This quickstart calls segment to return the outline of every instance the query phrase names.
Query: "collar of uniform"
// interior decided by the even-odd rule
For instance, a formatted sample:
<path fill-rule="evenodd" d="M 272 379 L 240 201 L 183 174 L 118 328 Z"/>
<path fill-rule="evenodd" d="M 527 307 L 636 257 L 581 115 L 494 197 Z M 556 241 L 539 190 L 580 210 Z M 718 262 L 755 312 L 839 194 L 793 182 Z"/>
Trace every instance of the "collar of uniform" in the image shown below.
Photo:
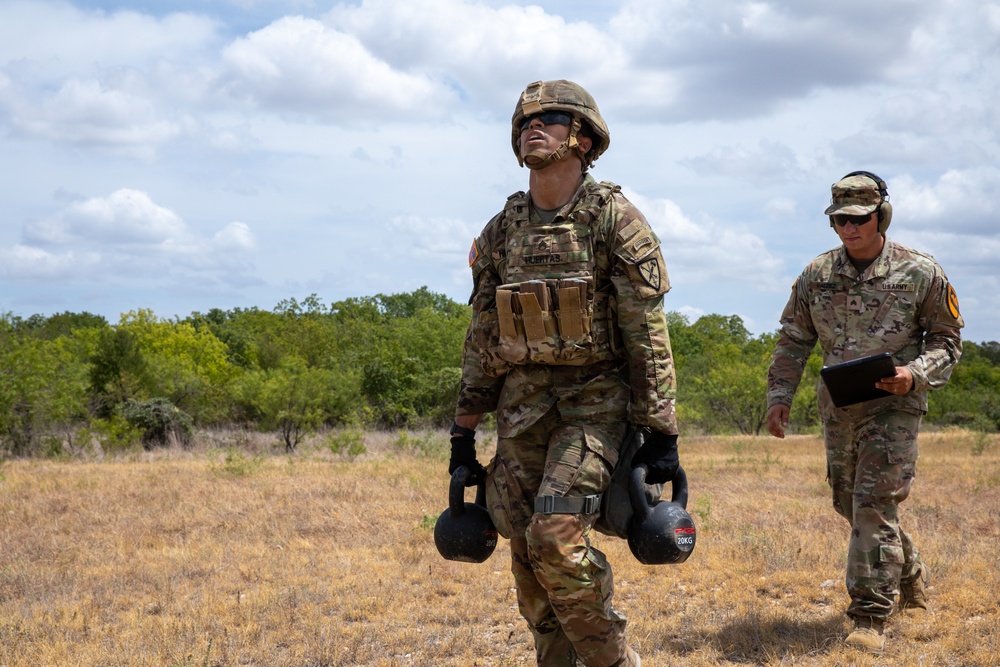
<path fill-rule="evenodd" d="M 873 264 L 871 271 L 871 278 L 884 278 L 888 276 L 890 272 L 890 259 L 894 245 L 888 237 L 885 237 L 885 241 L 881 252 Z"/>
<path fill-rule="evenodd" d="M 886 237 L 882 250 L 867 270 L 869 280 L 888 277 L 890 269 L 890 262 L 891 250 L 894 244 Z M 850 259 L 845 246 L 841 245 L 837 250 L 835 266 L 835 272 L 857 280 L 861 278 Z"/>

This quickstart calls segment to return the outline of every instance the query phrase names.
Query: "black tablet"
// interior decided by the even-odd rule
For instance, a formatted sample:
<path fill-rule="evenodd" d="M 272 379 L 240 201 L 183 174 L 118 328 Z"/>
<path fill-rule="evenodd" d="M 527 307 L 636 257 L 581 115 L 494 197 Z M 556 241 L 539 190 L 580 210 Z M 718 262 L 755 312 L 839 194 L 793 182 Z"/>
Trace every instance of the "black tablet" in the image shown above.
<path fill-rule="evenodd" d="M 883 378 L 895 376 L 895 367 L 890 353 L 881 353 L 827 366 L 821 368 L 821 376 L 836 407 L 842 407 L 891 395 L 887 391 L 877 388 L 874 384 Z"/>

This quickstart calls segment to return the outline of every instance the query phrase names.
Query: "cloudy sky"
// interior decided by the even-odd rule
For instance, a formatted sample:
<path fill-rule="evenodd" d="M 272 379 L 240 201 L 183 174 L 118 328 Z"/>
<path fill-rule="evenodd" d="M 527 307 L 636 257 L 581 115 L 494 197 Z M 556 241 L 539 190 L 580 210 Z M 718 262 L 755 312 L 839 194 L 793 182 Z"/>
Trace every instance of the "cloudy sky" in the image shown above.
<path fill-rule="evenodd" d="M 509 147 L 509 119 L 522 88 L 538 79 L 576 80 L 594 95 L 611 130 L 611 147 L 593 168 L 594 177 L 619 183 L 661 236 L 673 286 L 665 305 L 693 319 L 706 313 L 738 314 L 754 333 L 773 331 L 793 280 L 808 260 L 838 243 L 823 214 L 831 183 L 853 169 L 873 170 L 887 180 L 895 213 L 889 237 L 935 255 L 959 294 L 968 341 L 1000 340 L 1000 2 L 979 0 L 845 0 L 835 3 L 666 0 L 519 2 L 515 0 L 190 0 L 117 2 L 110 0 L 1 0 L 0 5 L 0 311 L 22 315 L 88 311 L 117 322 L 121 314 L 144 307 L 167 319 L 213 308 L 274 307 L 280 300 L 317 295 L 325 304 L 350 297 L 408 292 L 424 286 L 464 303 L 472 286 L 466 259 L 471 240 L 510 195 L 528 184 Z"/>

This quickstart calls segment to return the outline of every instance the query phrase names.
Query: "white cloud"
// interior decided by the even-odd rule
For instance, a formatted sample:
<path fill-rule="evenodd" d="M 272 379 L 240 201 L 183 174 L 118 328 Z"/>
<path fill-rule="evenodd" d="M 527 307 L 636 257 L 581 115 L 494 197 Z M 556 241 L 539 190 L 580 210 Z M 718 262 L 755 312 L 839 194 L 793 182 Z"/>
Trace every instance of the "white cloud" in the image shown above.
<path fill-rule="evenodd" d="M 756 289 L 773 289 L 784 286 L 784 282 L 779 276 L 781 262 L 773 257 L 760 237 L 744 229 L 708 219 L 694 221 L 687 217 L 674 202 L 664 199 L 649 199 L 626 189 L 622 189 L 643 213 L 661 240 L 661 246 L 673 284 L 698 283 L 737 279 L 754 285 Z"/>
<path fill-rule="evenodd" d="M 231 222 L 213 236 L 213 245 L 220 251 L 234 250 L 236 251 L 253 249 L 256 245 L 256 241 L 248 225 L 241 222 Z"/>
<path fill-rule="evenodd" d="M 82 11 L 65 2 L 13 2 L 0 5 L 0 126 L 7 124 L 16 136 L 95 147 L 150 160 L 159 146 L 194 132 L 197 125 L 187 113 L 178 112 L 169 100 L 175 95 L 181 98 L 203 94 L 206 76 L 190 63 L 204 57 L 207 47 L 215 41 L 215 23 L 190 14 L 171 14 L 159 19 L 135 12 L 121 11 L 111 13 Z"/>
<path fill-rule="evenodd" d="M 124 150 L 138 156 L 150 157 L 153 147 L 181 136 L 185 132 L 184 123 L 161 117 L 152 100 L 121 90 L 110 89 L 93 80 L 68 80 L 55 92 L 34 100 L 24 98 L 9 105 L 10 123 L 18 133 L 59 142 L 95 145 Z"/>
<path fill-rule="evenodd" d="M 757 185 L 801 179 L 803 173 L 794 151 L 783 143 L 762 138 L 758 143 L 757 148 L 752 150 L 739 146 L 717 146 L 708 154 L 680 160 L 681 164 L 689 166 L 701 174 L 736 176 L 742 180 Z"/>
<path fill-rule="evenodd" d="M 946 273 L 953 278 L 961 276 L 964 282 L 972 282 L 976 276 L 997 276 L 998 263 L 997 259 L 1000 255 L 1000 240 L 995 236 L 974 236 L 960 235 L 944 231 L 913 230 L 891 226 L 889 235 L 905 244 L 932 255 L 942 266 Z"/>
<path fill-rule="evenodd" d="M 394 217 L 389 226 L 392 231 L 391 245 L 395 252 L 401 253 L 417 258 L 439 260 L 446 257 L 455 258 L 464 258 L 468 251 L 471 240 L 477 235 L 482 225 L 478 224 L 471 225 L 464 221 L 447 218 L 424 218 L 417 216 Z"/>
<path fill-rule="evenodd" d="M 203 58 L 206 47 L 216 41 L 218 25 L 215 21 L 195 14 L 171 12 L 160 18 L 135 11 L 121 10 L 108 12 L 77 9 L 71 2 L 43 0 L 5 0 L 0 6 L 0 61 L 19 72 L 44 81 L 62 77 L 68 72 L 72 76 L 99 69 L 106 70 L 162 60 L 186 62 Z"/>
<path fill-rule="evenodd" d="M 881 96 L 878 102 L 880 107 L 878 114 L 874 116 L 875 125 L 878 129 L 892 132 L 904 127 L 908 132 L 932 134 L 948 133 L 967 128 L 981 125 L 987 118 L 985 109 L 972 105 L 968 99 L 955 99 L 945 91 L 929 89 L 906 90 L 903 94 Z"/>
<path fill-rule="evenodd" d="M 764 211 L 768 217 L 773 220 L 789 220 L 799 215 L 797 204 L 794 200 L 784 197 L 776 197 L 771 199 L 765 204 Z"/>
<path fill-rule="evenodd" d="M 1000 208 L 1000 168 L 988 166 L 965 170 L 952 169 L 941 174 L 936 183 L 923 183 L 908 175 L 895 179 L 890 190 L 890 200 L 893 204 L 894 218 L 916 229 L 943 232 L 960 237 L 964 235 L 995 235 L 998 230 L 998 212 Z M 982 248 L 981 244 L 969 244 L 971 253 Z"/>
<path fill-rule="evenodd" d="M 83 272 L 92 270 L 99 265 L 101 258 L 99 254 L 90 252 L 78 253 L 71 251 L 52 253 L 40 248 L 19 244 L 9 248 L 0 248 L 0 276 L 13 282 L 56 281 L 71 279 Z"/>
<path fill-rule="evenodd" d="M 825 87 L 842 88 L 882 80 L 893 61 L 907 57 L 909 33 L 925 11 L 916 3 L 894 0 L 873 4 L 859 0 L 827 6 L 765 3 L 744 1 L 705 4 L 681 2 L 651 3 L 633 0 L 611 21 L 611 33 L 628 46 L 631 63 L 645 71 L 676 71 L 678 92 L 657 104 L 653 98 L 634 110 L 635 115 L 654 113 L 672 120 L 748 118 L 778 109 L 781 104 Z"/>
<path fill-rule="evenodd" d="M 625 44 L 573 13 L 564 15 L 549 12 L 534 3 L 521 6 L 511 3 L 492 8 L 481 3 L 462 0 L 414 0 L 404 3 L 388 0 L 366 0 L 359 5 L 339 4 L 325 16 L 325 21 L 338 29 L 354 35 L 374 54 L 401 71 L 433 73 L 444 81 L 452 82 L 457 93 L 490 116 L 510 117 L 515 100 L 512 96 L 533 80 L 565 78 L 586 82 L 591 92 L 620 83 L 638 88 L 652 83 L 649 78 L 638 80 L 630 78 Z"/>
<path fill-rule="evenodd" d="M 106 197 L 93 198 L 74 203 L 54 216 L 37 223 L 31 223 L 25 226 L 25 240 L 41 244 L 63 244 L 85 242 L 96 242 L 113 245 L 156 244 L 188 238 L 189 233 L 181 218 L 171 211 L 155 204 L 145 192 L 128 189 L 121 189 Z"/>
<path fill-rule="evenodd" d="M 294 115 L 330 119 L 349 125 L 363 125 L 376 118 L 410 117 L 416 119 L 439 118 L 455 101 L 454 93 L 424 75 L 412 75 L 396 70 L 367 51 L 355 36 L 329 29 L 317 20 L 300 17 L 286 17 L 229 45 L 223 50 L 222 59 L 229 70 L 224 78 L 226 91 L 232 95 L 246 98 L 260 105 Z"/>
<path fill-rule="evenodd" d="M 174 211 L 155 203 L 147 193 L 132 189 L 120 189 L 105 197 L 96 197 L 75 201 L 48 217 L 25 224 L 22 243 L 0 250 L 5 265 L 4 276 L 12 280 L 71 279 L 85 282 L 126 281 L 153 284 L 189 279 L 193 272 L 208 280 L 227 275 L 238 276 L 250 270 L 246 254 L 255 248 L 256 240 L 248 225 L 242 222 L 230 222 L 207 239 L 192 230 Z"/>

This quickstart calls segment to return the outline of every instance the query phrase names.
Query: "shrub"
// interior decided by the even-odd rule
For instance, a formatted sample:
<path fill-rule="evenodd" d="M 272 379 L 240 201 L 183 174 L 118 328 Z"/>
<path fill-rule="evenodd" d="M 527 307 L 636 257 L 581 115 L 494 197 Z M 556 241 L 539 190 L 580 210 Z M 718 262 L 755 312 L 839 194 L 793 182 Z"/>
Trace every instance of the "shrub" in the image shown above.
<path fill-rule="evenodd" d="M 342 429 L 334 432 L 328 435 L 325 441 L 326 446 L 333 454 L 338 455 L 345 454 L 351 461 L 358 456 L 366 453 L 367 449 L 364 443 L 364 436 L 363 432 L 357 429 Z"/>
<path fill-rule="evenodd" d="M 172 404 L 167 398 L 156 398 L 145 401 L 128 400 L 122 407 L 121 413 L 126 422 L 140 430 L 142 446 L 148 450 L 158 446 L 167 446 L 172 436 L 186 447 L 192 442 L 192 420 L 190 416 Z"/>
<path fill-rule="evenodd" d="M 218 477 L 235 478 L 247 477 L 259 471 L 265 462 L 265 457 L 260 455 L 248 456 L 233 447 L 230 447 L 212 452 L 211 472 Z"/>
<path fill-rule="evenodd" d="M 118 415 L 113 415 L 108 419 L 97 418 L 92 421 L 90 427 L 81 429 L 78 437 L 81 442 L 90 442 L 96 439 L 100 444 L 101 450 L 106 454 L 126 452 L 138 447 L 141 440 L 141 430 Z"/>

